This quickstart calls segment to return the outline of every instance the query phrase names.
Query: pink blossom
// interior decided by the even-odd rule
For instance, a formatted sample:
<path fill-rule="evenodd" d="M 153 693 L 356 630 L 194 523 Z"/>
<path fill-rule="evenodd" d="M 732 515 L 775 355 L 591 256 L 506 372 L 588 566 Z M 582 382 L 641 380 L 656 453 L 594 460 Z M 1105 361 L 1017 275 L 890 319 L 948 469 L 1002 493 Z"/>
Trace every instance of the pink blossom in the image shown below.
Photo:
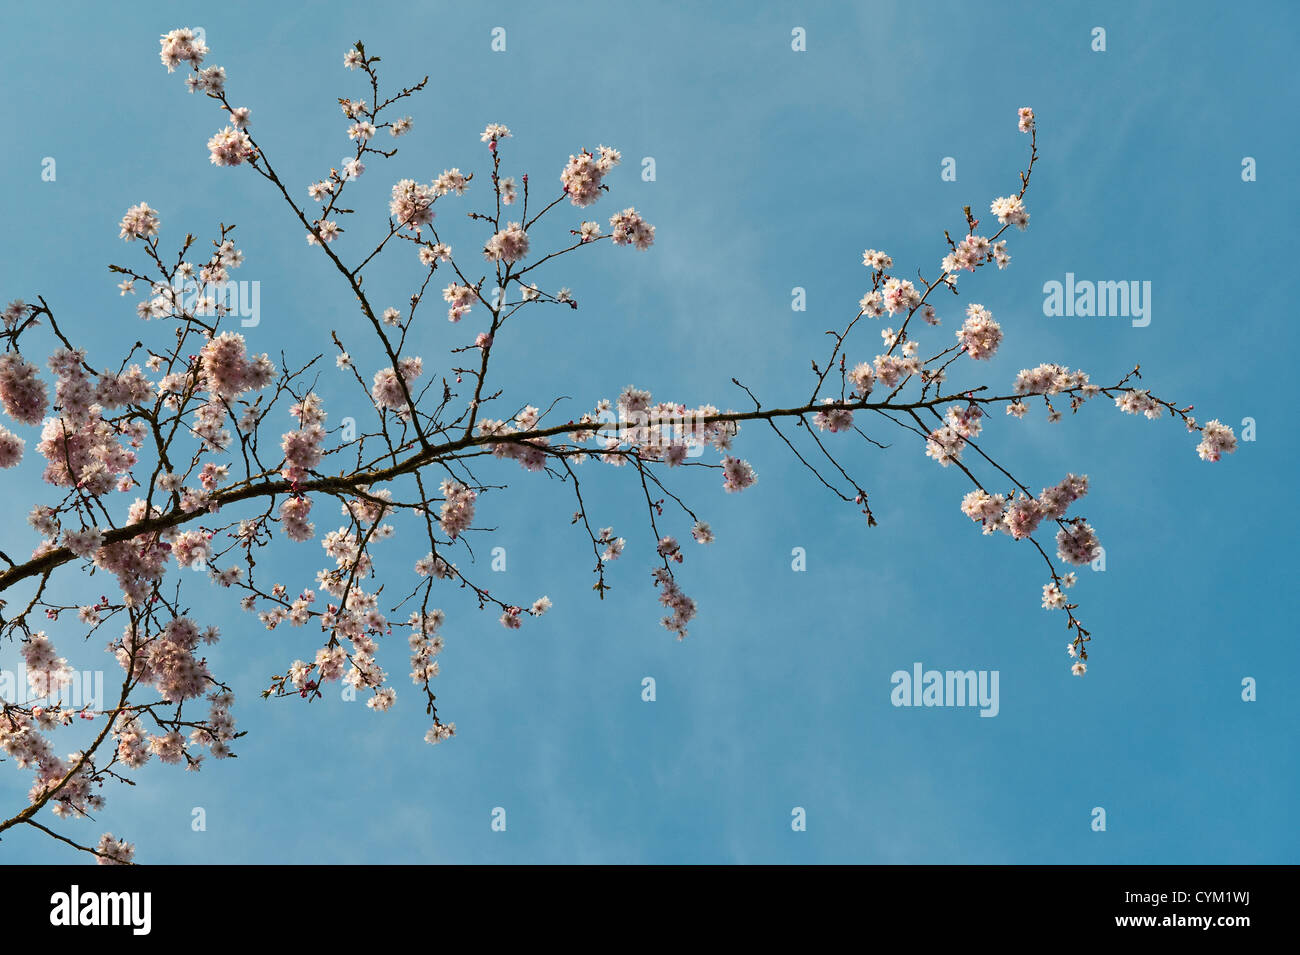
<path fill-rule="evenodd" d="M 106 832 L 101 837 L 96 847 L 96 851 L 98 855 L 97 863 L 101 865 L 130 865 L 134 857 L 135 849 L 134 845 L 124 840 L 115 839 L 111 832 Z"/>
<path fill-rule="evenodd" d="M 410 383 L 422 375 L 423 368 L 421 359 L 414 357 L 399 360 L 398 369 L 388 368 L 382 369 L 374 375 L 370 396 L 378 407 L 409 413 L 401 382 Z"/>
<path fill-rule="evenodd" d="M 1044 585 L 1042 595 L 1042 605 L 1044 609 L 1059 609 L 1065 607 L 1067 601 L 1065 596 L 1056 583 L 1054 582 Z"/>
<path fill-rule="evenodd" d="M 891 278 L 884 283 L 883 290 L 883 305 L 886 311 L 891 315 L 897 312 L 910 310 L 916 307 L 921 301 L 921 294 L 910 281 Z"/>
<path fill-rule="evenodd" d="M 104 536 L 101 530 L 95 526 L 90 528 L 83 528 L 73 531 L 66 531 L 64 537 L 64 544 L 74 555 L 84 558 L 92 556 L 99 548 L 103 544 Z"/>
<path fill-rule="evenodd" d="M 55 695 L 72 680 L 74 673 L 64 658 L 58 657 L 51 643 L 45 633 L 39 632 L 32 635 L 22 646 L 22 655 L 25 662 L 29 686 L 33 697 L 42 698 Z"/>
<path fill-rule="evenodd" d="M 1099 545 L 1096 535 L 1090 525 L 1080 519 L 1076 519 L 1059 530 L 1057 535 L 1058 555 L 1061 559 L 1071 564 L 1080 565 L 1089 563 L 1096 558 Z"/>
<path fill-rule="evenodd" d="M 573 205 L 583 207 L 595 202 L 601 190 L 603 177 L 621 158 L 617 151 L 601 146 L 598 151 L 600 156 L 593 155 L 585 150 L 576 156 L 571 155 L 568 163 L 561 174 L 561 182 Z"/>
<path fill-rule="evenodd" d="M 756 480 L 755 472 L 748 462 L 731 456 L 725 456 L 722 462 L 724 474 L 724 490 L 728 492 L 739 492 L 753 485 Z"/>
<path fill-rule="evenodd" d="M 495 234 L 489 241 L 484 250 L 485 257 L 491 261 L 501 261 L 512 263 L 521 260 L 527 256 L 529 249 L 529 238 L 519 223 L 511 221 L 505 229 Z"/>
<path fill-rule="evenodd" d="M 245 342 L 242 335 L 234 332 L 223 332 L 207 342 L 200 353 L 204 387 L 215 396 L 222 398 L 232 398 L 246 391 L 263 389 L 275 375 L 275 368 L 265 353 L 252 359 L 245 353 Z"/>
<path fill-rule="evenodd" d="M 256 155 L 247 133 L 231 124 L 212 136 L 208 142 L 211 163 L 220 166 L 236 166 Z"/>
<path fill-rule="evenodd" d="M 1224 453 L 1234 453 L 1237 447 L 1237 440 L 1231 428 L 1223 424 L 1216 419 L 1206 423 L 1202 430 L 1202 440 L 1198 445 L 1196 449 L 1201 459 L 1212 462 L 1218 462 Z"/>
<path fill-rule="evenodd" d="M 856 365 L 848 374 L 849 379 L 852 384 L 857 395 L 864 398 L 869 395 L 874 384 L 875 374 L 872 365 L 863 362 Z"/>
<path fill-rule="evenodd" d="M 151 238 L 157 235 L 160 223 L 156 211 L 143 202 L 129 208 L 120 223 L 120 237 L 128 241 Z"/>
<path fill-rule="evenodd" d="M 672 611 L 662 619 L 662 625 L 671 632 L 676 633 L 678 641 L 684 639 L 687 634 L 687 625 L 697 613 L 696 602 L 682 591 L 667 568 L 661 567 L 651 572 L 656 586 L 660 591 L 659 602 Z"/>
<path fill-rule="evenodd" d="M 817 412 L 813 418 L 814 423 L 819 430 L 835 432 L 843 431 L 852 427 L 853 421 L 853 414 L 852 410 L 841 408 L 829 408 Z M 829 405 L 835 403 L 835 399 L 828 398 L 823 401 Z"/>
<path fill-rule="evenodd" d="M 436 197 L 433 187 L 424 185 L 409 179 L 403 179 L 393 186 L 390 203 L 390 213 L 400 226 L 408 227 L 418 232 L 422 226 L 429 225 L 434 217 L 432 205 Z"/>
<path fill-rule="evenodd" d="M 6 413 L 17 422 L 25 424 L 39 424 L 44 416 L 48 400 L 46 384 L 39 378 L 37 367 L 15 352 L 0 353 L 0 401 Z"/>
<path fill-rule="evenodd" d="M 16 466 L 22 459 L 25 446 L 25 441 L 0 424 L 0 468 L 8 468 Z"/>
<path fill-rule="evenodd" d="M 1002 339 L 1002 331 L 999 325 L 982 305 L 972 304 L 967 307 L 967 318 L 962 327 L 955 333 L 963 350 L 973 359 L 986 360 L 992 357 Z"/>
<path fill-rule="evenodd" d="M 634 209 L 630 207 L 610 217 L 614 245 L 632 245 L 639 250 L 646 250 L 654 243 L 655 228 L 647 223 Z"/>
<path fill-rule="evenodd" d="M 201 531 L 184 531 L 177 534 L 173 540 L 171 546 L 172 555 L 180 567 L 205 566 L 211 551 L 209 537 Z"/>
<path fill-rule="evenodd" d="M 477 492 L 458 482 L 451 479 L 444 479 L 441 484 L 441 490 L 445 498 L 441 508 L 439 523 L 445 533 L 453 540 L 470 527 L 474 517 Z"/>
<path fill-rule="evenodd" d="M 1029 213 L 1025 210 L 1023 200 L 1018 196 L 1008 196 L 994 199 L 991 205 L 991 211 L 996 217 L 999 223 L 1004 225 L 1011 224 L 1022 230 L 1027 228 Z"/>
<path fill-rule="evenodd" d="M 197 70 L 209 49 L 193 30 L 187 28 L 173 29 L 161 37 L 160 59 L 171 73 L 182 61 L 187 61 Z"/>
<path fill-rule="evenodd" d="M 863 265 L 868 268 L 878 271 L 884 271 L 893 267 L 893 261 L 891 257 L 885 253 L 874 249 L 866 249 L 863 254 Z"/>

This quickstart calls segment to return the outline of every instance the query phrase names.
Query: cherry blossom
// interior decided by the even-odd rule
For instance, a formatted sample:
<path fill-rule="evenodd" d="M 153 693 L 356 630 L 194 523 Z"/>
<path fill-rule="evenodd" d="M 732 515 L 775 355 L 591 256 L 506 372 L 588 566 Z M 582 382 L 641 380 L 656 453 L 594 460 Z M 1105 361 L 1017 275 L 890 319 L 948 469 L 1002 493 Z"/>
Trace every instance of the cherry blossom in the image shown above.
<path fill-rule="evenodd" d="M 524 394 L 501 374 L 501 350 L 519 347 L 515 317 L 578 312 L 580 295 L 561 283 L 560 265 L 606 244 L 651 251 L 657 231 L 633 206 L 585 221 L 576 213 L 622 187 L 617 148 L 580 149 L 539 187 L 523 163 L 541 161 L 501 123 L 486 124 L 474 151 L 482 168 L 451 167 L 429 180 L 430 158 L 388 148 L 414 121 L 400 113 L 429 83 L 381 87 L 380 61 L 359 42 L 342 55 L 354 87 L 330 109 L 346 159 L 288 183 L 256 135 L 239 77 L 209 63 L 201 32 L 180 28 L 161 36 L 160 62 L 219 113 L 204 174 L 248 178 L 289 209 L 282 225 L 336 276 L 350 315 L 282 361 L 252 350 L 216 291 L 244 261 L 227 224 L 204 239 L 170 232 L 158 210 L 137 200 L 116 223 L 129 263 L 109 266 L 132 328 L 119 355 L 77 347 L 53 304 L 15 288 L 0 331 L 0 467 L 20 477 L 40 467 L 45 489 L 27 515 L 37 539 L 31 556 L 4 554 L 2 633 L 21 648 L 33 700 L 0 700 L 0 747 L 31 780 L 27 804 L 0 822 L 0 834 L 46 811 L 82 828 L 118 782 L 152 761 L 193 770 L 236 754 L 235 693 L 207 648 L 247 630 L 192 610 L 222 599 L 281 642 L 283 661 L 260 688 L 262 699 L 310 705 L 342 687 L 366 699 L 365 720 L 417 705 L 430 721 L 423 739 L 437 745 L 457 735 L 436 690 L 444 644 L 457 638 L 456 614 L 484 611 L 511 632 L 549 626 L 550 597 L 485 587 L 473 543 L 499 518 L 501 495 L 553 478 L 574 500 L 571 520 L 537 516 L 537 534 L 578 534 L 601 600 L 617 577 L 656 593 L 665 630 L 681 641 L 703 608 L 685 591 L 695 567 L 716 537 L 693 492 L 716 504 L 758 483 L 745 428 L 775 431 L 818 488 L 878 527 L 852 448 L 885 449 L 876 429 L 889 429 L 902 454 L 928 455 L 955 484 L 950 502 L 986 535 L 1000 535 L 1049 568 L 1040 603 L 1068 628 L 1071 673 L 1085 674 L 1093 635 L 1078 618 L 1071 567 L 1095 561 L 1101 539 L 1077 507 L 1090 488 L 1087 475 L 1056 472 L 1041 486 L 998 461 L 997 441 L 1041 409 L 1049 423 L 1094 408 L 1181 422 L 1210 463 L 1238 449 L 1232 429 L 1155 394 L 1135 369 L 1103 386 L 1084 371 L 1049 362 L 1008 375 L 997 354 L 1014 329 L 973 303 L 953 334 L 933 332 L 953 295 L 1010 267 L 1007 231 L 1028 229 L 1027 192 L 1038 157 L 1038 124 L 1027 106 L 1016 115 L 1030 151 L 1017 191 L 992 199 L 985 235 L 968 209 L 923 263 L 903 263 L 872 247 L 861 254 L 870 285 L 824 340 L 827 352 L 799 362 L 795 397 L 770 403 L 736 378 L 722 380 L 739 410 L 629 385 L 615 396 L 588 393 L 582 382 L 557 382 L 555 395 Z M 105 646 L 123 675 L 120 692 L 95 707 L 73 707 L 66 694 L 76 658 Z M 646 524 L 620 534 L 601 521 L 587 482 L 624 484 L 644 499 Z M 364 414 L 333 425 L 314 382 L 335 375 L 364 397 Z M 134 862 L 135 846 L 109 833 L 65 839 L 109 865 Z M 53 735 L 79 720 L 98 726 L 97 741 L 65 759 L 54 754 Z M 387 208 L 360 202 L 351 183 L 391 167 Z M 377 289 L 368 263 L 383 255 L 410 287 Z M 94 638 L 74 653 L 55 622 Z M 424 321 L 440 294 L 450 323 Z M 413 536 L 419 548 L 402 556 L 387 541 Z M 289 561 L 262 561 L 263 549 L 291 548 Z M 455 215 L 435 216 L 437 202 L 453 202 Z M 887 315 L 891 327 L 862 329 Z"/>

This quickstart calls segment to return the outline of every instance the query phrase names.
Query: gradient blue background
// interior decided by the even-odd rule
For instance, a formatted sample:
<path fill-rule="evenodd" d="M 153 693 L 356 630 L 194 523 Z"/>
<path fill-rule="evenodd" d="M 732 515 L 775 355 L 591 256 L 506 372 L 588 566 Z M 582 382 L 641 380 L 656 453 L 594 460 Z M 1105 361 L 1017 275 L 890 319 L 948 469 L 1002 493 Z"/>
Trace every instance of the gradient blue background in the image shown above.
<path fill-rule="evenodd" d="M 211 168 L 204 145 L 220 117 L 159 65 L 157 35 L 177 25 L 202 26 L 235 103 L 252 107 L 255 133 L 297 195 L 350 152 L 335 97 L 367 94 L 342 53 L 362 37 L 390 86 L 432 75 L 396 161 L 372 164 L 354 192 L 345 252 L 381 228 L 392 181 L 487 167 L 478 134 L 487 121 L 510 125 L 505 167 L 551 189 L 568 153 L 605 142 L 625 153 L 596 218 L 634 203 L 659 230 L 650 254 L 606 247 L 546 269 L 547 287 L 573 286 L 581 310 L 540 309 L 493 359 L 512 406 L 568 394 L 567 416 L 633 383 L 667 399 L 746 408 L 733 374 L 774 405 L 806 398 L 808 358 L 826 354 L 823 331 L 849 318 L 867 284 L 862 248 L 887 249 L 903 273 L 934 269 L 961 210 L 1014 190 L 1029 144 L 1014 128 L 1017 106 L 1037 109 L 1043 158 L 1029 195 L 1030 231 L 1011 235 L 1012 267 L 963 279 L 961 301 L 939 300 L 944 326 L 923 341 L 948 341 L 966 301 L 984 302 L 1008 334 L 981 379 L 1007 387 L 1019 368 L 1056 360 L 1114 382 L 1136 361 L 1154 390 L 1235 426 L 1254 417 L 1259 438 L 1219 465 L 1201 463 L 1180 424 L 1127 417 L 1102 400 L 1063 422 L 990 420 L 984 440 L 1033 487 L 1084 471 L 1094 487 L 1083 508 L 1108 549 L 1105 573 L 1084 572 L 1074 594 L 1095 637 L 1089 676 L 1070 676 L 1061 618 L 1039 609 L 1042 560 L 1027 547 L 981 536 L 958 509 L 966 478 L 932 463 L 892 424 L 865 422 L 890 451 L 842 442 L 882 525 L 873 529 L 813 481 L 763 427 L 742 431 L 740 446 L 760 475 L 750 493 L 723 497 L 713 472 L 684 474 L 675 486 L 719 534 L 710 550 L 689 543 L 680 579 L 702 608 L 684 644 L 659 628 L 641 490 L 628 471 L 586 469 L 591 516 L 629 539 L 604 603 L 590 591 L 590 545 L 570 524 L 567 488 L 509 466 L 510 492 L 484 495 L 477 576 L 513 600 L 550 594 L 556 609 L 514 633 L 450 589 L 439 701 L 458 739 L 431 749 L 398 636 L 383 659 L 400 693 L 393 713 L 258 698 L 267 676 L 318 645 L 310 629 L 264 630 L 196 576 L 190 595 L 197 618 L 223 625 L 215 666 L 238 689 L 239 758 L 192 774 L 151 763 L 135 789 L 112 787 L 102 819 L 59 827 L 89 843 L 110 828 L 149 862 L 1297 862 L 1294 572 L 1293 305 L 1297 14 L 1293 5 L 952 3 L 472 4 L 273 5 L 225 3 L 7 5 L 0 15 L 5 229 L 0 235 L 0 298 L 45 296 L 94 361 L 116 359 L 123 341 L 163 329 L 140 324 L 104 265 L 143 261 L 116 236 L 122 211 L 143 199 L 161 211 L 165 246 L 234 221 L 247 261 L 237 277 L 261 281 L 262 325 L 245 333 L 256 350 L 331 353 L 329 328 L 360 341 L 355 302 L 264 182 L 247 171 Z M 1152 281 L 1153 322 L 1139 330 L 1123 319 L 1044 318 L 1041 285 L 1070 270 L 1080 278 Z M 1001 713 L 891 707 L 889 675 L 912 666 L 1000 670 Z M 25 553 L 37 540 L 22 516 L 43 492 L 28 467 L 4 476 L 3 548 Z M 419 272 L 406 248 L 366 277 L 375 302 L 401 304 Z M 73 861 L 77 854 L 31 831 L 5 834 L 0 862 Z M 428 369 L 441 371 L 452 333 L 434 302 L 416 337 Z M 413 533 L 380 546 L 381 570 L 396 590 L 423 549 Z M 308 544 L 272 558 L 291 590 L 307 584 L 322 552 Z M 366 410 L 328 361 L 322 384 L 332 422 Z M 105 667 L 101 637 L 78 649 L 74 625 L 56 625 L 57 644 L 78 668 Z M 0 769 L 5 815 L 22 804 L 30 776 Z M 509 571 L 492 575 L 483 557 L 504 545 Z M 850 357 L 871 358 L 879 345 L 869 327 Z M 639 180 L 641 156 L 656 158 L 657 182 Z M 957 158 L 958 182 L 940 181 L 942 157 Z M 1245 676 L 1259 680 L 1259 702 L 1240 701 Z M 488 48 L 494 26 L 507 27 L 507 53 Z M 1241 181 L 1242 157 L 1258 159 L 1258 182 Z M 807 288 L 808 312 L 790 310 L 792 287 Z M 459 225 L 450 238 L 464 249 L 482 237 Z M 658 702 L 641 702 L 642 677 L 657 679 Z M 495 806 L 508 809 L 507 833 L 488 828 Z M 808 831 L 791 831 L 791 807 L 807 809 Z M 1107 832 L 1090 831 L 1092 807 L 1107 809 Z M 190 831 L 192 807 L 205 807 L 208 831 Z M 806 548 L 808 572 L 791 572 L 793 547 Z M 807 29 L 807 53 L 789 48 L 794 26 Z M 1096 25 L 1107 28 L 1107 52 L 1089 49 Z M 40 181 L 45 156 L 57 159 L 57 182 Z"/>

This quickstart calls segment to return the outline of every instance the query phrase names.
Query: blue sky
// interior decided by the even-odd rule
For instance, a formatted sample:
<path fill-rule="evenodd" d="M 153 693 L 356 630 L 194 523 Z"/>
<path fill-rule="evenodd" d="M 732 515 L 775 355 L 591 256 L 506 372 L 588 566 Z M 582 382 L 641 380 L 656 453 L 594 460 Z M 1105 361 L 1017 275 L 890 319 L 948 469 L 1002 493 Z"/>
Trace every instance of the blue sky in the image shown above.
<path fill-rule="evenodd" d="M 1017 187 L 1028 143 L 1014 128 L 1017 106 L 1036 108 L 1042 157 L 1029 194 L 1030 230 L 1011 235 L 1012 267 L 971 277 L 929 341 L 949 338 L 966 301 L 984 302 L 1007 334 L 983 378 L 1006 389 L 1020 367 L 1061 361 L 1110 384 L 1140 361 L 1147 386 L 1236 427 L 1253 417 L 1258 436 L 1218 466 L 1202 463 L 1182 426 L 1125 416 L 1103 401 L 1062 422 L 990 420 L 983 443 L 1035 488 L 1086 472 L 1093 487 L 1082 508 L 1107 548 L 1105 572 L 1084 571 L 1074 595 L 1094 636 L 1089 676 L 1070 677 L 1061 619 L 1040 609 L 1041 558 L 1004 537 L 984 538 L 958 510 L 965 477 L 936 465 L 886 421 L 868 432 L 891 449 L 844 444 L 881 525 L 870 530 L 756 425 L 739 436 L 760 482 L 744 495 L 722 495 L 712 475 L 689 474 L 675 486 L 719 535 L 708 550 L 690 543 L 679 580 L 701 605 L 689 638 L 679 645 L 659 626 L 641 492 L 624 471 L 587 472 L 591 514 L 629 540 L 603 603 L 590 591 L 590 544 L 570 527 L 567 489 L 510 466 L 507 492 L 484 495 L 476 553 L 506 547 L 507 572 L 476 568 L 499 593 L 555 600 L 551 614 L 512 633 L 451 590 L 438 700 L 458 739 L 431 749 L 398 644 L 381 659 L 397 679 L 399 705 L 386 716 L 334 698 L 313 707 L 257 697 L 267 677 L 317 645 L 307 630 L 266 631 L 195 579 L 194 615 L 224 629 L 214 663 L 238 691 L 239 759 L 189 774 L 150 764 L 134 790 L 112 789 L 102 818 L 65 827 L 88 842 L 110 828 L 152 862 L 1049 862 L 1296 862 L 1295 627 L 1287 600 L 1296 516 L 1288 373 L 1262 366 L 1296 346 L 1288 287 L 1296 196 L 1291 4 L 999 4 L 996 14 L 969 3 L 394 4 L 303 10 L 235 2 L 5 7 L 0 20 L 7 148 L 0 157 L 10 228 L 0 234 L 0 298 L 45 296 L 93 362 L 146 332 L 104 266 L 137 262 L 116 234 L 122 211 L 143 199 L 160 211 L 166 241 L 235 221 L 245 279 L 261 281 L 262 324 L 245 332 L 255 350 L 331 353 L 329 329 L 359 337 L 355 303 L 258 177 L 209 166 L 205 144 L 219 117 L 158 64 L 157 35 L 177 25 L 203 26 L 234 102 L 252 107 L 255 133 L 297 195 L 348 152 L 336 98 L 364 92 L 341 56 L 360 37 L 391 85 L 432 77 L 395 161 L 373 164 L 358 185 L 345 251 L 382 226 L 391 182 L 486 167 L 478 133 L 488 121 L 510 125 L 504 165 L 550 188 L 569 153 L 605 142 L 625 154 L 597 213 L 635 205 L 658 229 L 649 254 L 606 247 L 548 270 L 546 283 L 573 287 L 580 310 L 541 309 L 493 359 L 513 405 L 571 396 L 571 415 L 633 383 L 667 399 L 745 408 L 733 375 L 774 405 L 806 399 L 809 357 L 825 355 L 822 332 L 849 319 L 868 283 L 862 248 L 887 249 L 904 274 L 935 270 L 945 229 Z M 1042 285 L 1070 271 L 1080 278 L 1152 282 L 1152 321 L 1044 317 Z M 1001 710 L 892 707 L 890 675 L 919 661 L 936 669 L 998 670 Z M 15 505 L 0 522 L 4 550 L 36 544 L 22 516 L 42 492 L 29 469 L 2 479 Z M 400 304 L 419 275 L 407 249 L 365 276 L 375 300 Z M 23 831 L 4 838 L 3 861 L 69 861 L 70 851 Z M 270 557 L 289 589 L 304 586 L 320 552 L 308 544 Z M 384 577 L 404 584 L 420 541 L 409 533 L 379 550 Z M 100 636 L 78 648 L 72 626 L 51 629 L 74 666 L 104 667 Z M 454 342 L 433 309 L 415 339 L 430 368 Z M 363 412 L 331 366 L 321 382 L 331 420 Z M 29 777 L 0 767 L 0 799 L 17 809 Z M 868 359 L 878 351 L 871 328 L 850 357 Z M 957 182 L 940 181 L 942 158 L 957 159 Z M 657 181 L 637 176 L 642 156 L 655 157 Z M 1241 701 L 1242 678 L 1258 680 L 1258 701 Z M 791 808 L 807 810 L 807 832 L 791 831 Z M 794 286 L 807 289 L 807 312 L 790 310 Z M 1242 157 L 1257 160 L 1258 181 L 1242 182 Z M 490 830 L 492 808 L 507 809 L 507 831 Z M 56 158 L 57 181 L 41 181 L 42 158 Z M 791 571 L 792 548 L 806 549 L 807 572 Z M 641 701 L 643 677 L 657 680 L 657 701 Z M 507 28 L 505 53 L 489 49 L 496 26 Z M 1106 832 L 1091 831 L 1093 807 L 1107 810 Z M 1106 28 L 1106 52 L 1089 48 L 1095 26 Z M 207 831 L 191 831 L 192 808 L 206 810 Z M 806 29 L 807 51 L 791 51 L 793 28 Z"/>

